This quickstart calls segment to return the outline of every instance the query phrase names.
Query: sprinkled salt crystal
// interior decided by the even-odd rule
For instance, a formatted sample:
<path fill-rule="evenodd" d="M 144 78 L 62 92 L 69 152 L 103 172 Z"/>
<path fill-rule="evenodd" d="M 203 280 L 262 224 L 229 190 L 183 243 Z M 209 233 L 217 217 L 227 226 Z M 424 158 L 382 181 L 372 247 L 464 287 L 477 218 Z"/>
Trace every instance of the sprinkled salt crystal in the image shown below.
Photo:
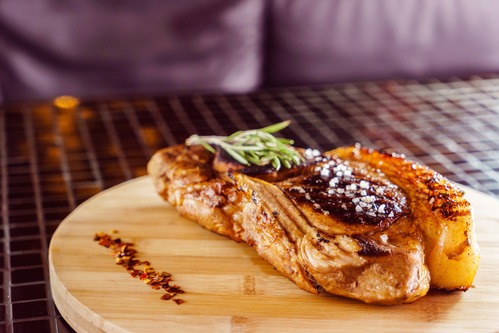
<path fill-rule="evenodd" d="M 337 191 L 337 193 L 342 194 L 346 191 L 342 188 L 338 188 Z"/>
<path fill-rule="evenodd" d="M 364 190 L 362 190 L 360 194 L 362 195 L 360 196 L 367 196 L 367 192 Z"/>
<path fill-rule="evenodd" d="M 388 235 L 384 234 L 380 235 L 380 238 L 381 242 L 386 244 L 388 240 Z"/>
<path fill-rule="evenodd" d="M 347 185 L 347 190 L 356 191 L 357 189 L 357 188 L 356 184 L 349 184 L 351 185 Z"/>
<path fill-rule="evenodd" d="M 319 156 L 320 154 L 319 150 L 310 148 L 307 148 L 305 151 L 305 157 L 307 158 L 311 158 Z"/>
<path fill-rule="evenodd" d="M 365 189 L 369 188 L 369 182 L 365 181 L 366 180 L 361 180 L 359 185 L 361 185 L 359 186 L 363 189 Z"/>
<path fill-rule="evenodd" d="M 348 208 L 346 204 L 344 203 L 340 206 L 345 210 L 349 209 Z"/>
<path fill-rule="evenodd" d="M 356 204 L 359 203 L 360 199 L 361 198 L 355 197 L 357 198 L 353 198 L 352 201 L 355 205 Z"/>
<path fill-rule="evenodd" d="M 377 187 L 376 190 L 376 194 L 381 195 L 384 193 L 384 189 L 381 187 Z"/>
<path fill-rule="evenodd" d="M 359 213 L 363 211 L 362 207 L 361 207 L 358 205 L 356 205 L 355 210 L 358 214 Z"/>
<path fill-rule="evenodd" d="M 345 171 L 347 169 L 345 165 L 343 164 L 339 164 L 335 166 L 334 171 L 336 172 Z"/>
<path fill-rule="evenodd" d="M 311 197 L 309 193 L 305 193 L 305 199 L 310 201 L 311 199 Z"/>
<path fill-rule="evenodd" d="M 378 208 L 377 212 L 381 214 L 385 214 L 385 204 L 381 204 Z"/>
<path fill-rule="evenodd" d="M 313 205 L 315 209 L 319 210 L 320 208 L 321 210 L 321 206 L 317 203 L 314 203 Z"/>
<path fill-rule="evenodd" d="M 337 183 L 338 185 L 339 179 L 336 177 L 332 178 L 329 182 L 329 186 L 332 187 L 336 187 Z"/>
<path fill-rule="evenodd" d="M 435 203 L 435 198 L 433 197 L 431 197 L 429 201 L 429 204 L 432 205 L 433 205 L 434 201 Z"/>
<path fill-rule="evenodd" d="M 389 217 L 391 218 L 395 216 L 394 215 L 393 211 L 391 211 L 388 216 Z"/>
<path fill-rule="evenodd" d="M 327 194 L 331 195 L 335 194 L 335 190 L 332 188 L 328 188 L 327 193 Z"/>
<path fill-rule="evenodd" d="M 365 196 L 361 198 L 362 201 L 368 203 L 373 202 L 375 201 L 375 197 L 373 196 Z"/>
<path fill-rule="evenodd" d="M 325 177 L 329 177 L 330 175 L 330 171 L 329 169 L 324 167 L 324 168 L 321 169 L 320 174 L 321 176 Z"/>
<path fill-rule="evenodd" d="M 374 217 L 377 215 L 372 211 L 368 211 L 367 210 L 366 215 Z"/>

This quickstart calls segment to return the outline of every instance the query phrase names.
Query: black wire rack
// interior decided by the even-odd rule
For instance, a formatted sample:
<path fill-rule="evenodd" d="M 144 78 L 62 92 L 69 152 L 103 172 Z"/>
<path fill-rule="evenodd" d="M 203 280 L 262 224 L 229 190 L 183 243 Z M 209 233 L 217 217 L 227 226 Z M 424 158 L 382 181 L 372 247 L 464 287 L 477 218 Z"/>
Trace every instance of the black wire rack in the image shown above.
<path fill-rule="evenodd" d="M 0 231 L 1 289 L 3 299 L 0 305 L 0 332 L 74 332 L 57 311 L 50 292 L 47 253 L 52 234 L 64 218 L 81 203 L 101 191 L 124 181 L 146 174 L 146 163 L 155 150 L 165 146 L 181 143 L 192 133 L 227 135 L 237 130 L 261 127 L 284 120 L 293 122 L 281 135 L 295 139 L 295 145 L 328 150 L 335 147 L 357 143 L 370 147 L 396 151 L 425 164 L 454 181 L 494 196 L 499 196 L 499 77 L 477 78 L 427 82 L 395 81 L 346 84 L 330 86 L 279 88 L 263 90 L 248 94 L 232 95 L 219 94 L 123 98 L 104 100 L 82 100 L 70 107 L 62 107 L 55 102 L 8 105 L 0 109 L 0 194 L 2 227 Z"/>

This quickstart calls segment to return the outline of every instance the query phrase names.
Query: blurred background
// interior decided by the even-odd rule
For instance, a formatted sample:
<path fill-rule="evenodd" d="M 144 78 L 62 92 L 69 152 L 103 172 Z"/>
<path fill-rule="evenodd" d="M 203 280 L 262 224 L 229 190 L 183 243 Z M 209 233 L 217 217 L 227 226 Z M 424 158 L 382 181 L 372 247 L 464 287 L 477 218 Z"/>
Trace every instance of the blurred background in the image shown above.
<path fill-rule="evenodd" d="M 61 95 L 74 95 L 82 97 L 109 96 L 175 92 L 249 92 L 261 87 L 320 84 L 372 80 L 445 78 L 499 72 L 499 19 L 499 2 L 492 0 L 473 1 L 461 0 L 376 0 L 372 1 L 356 0 L 221 0 L 159 1 L 111 0 L 107 1 L 49 0 L 40 1 L 4 0 L 0 2 L 0 94 L 3 101 L 42 100 Z"/>

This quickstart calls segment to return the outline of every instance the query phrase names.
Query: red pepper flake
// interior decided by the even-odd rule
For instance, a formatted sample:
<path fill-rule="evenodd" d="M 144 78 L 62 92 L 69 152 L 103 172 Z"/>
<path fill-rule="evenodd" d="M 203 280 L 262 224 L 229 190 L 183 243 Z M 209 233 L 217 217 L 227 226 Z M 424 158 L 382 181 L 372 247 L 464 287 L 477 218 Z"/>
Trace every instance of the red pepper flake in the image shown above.
<path fill-rule="evenodd" d="M 166 293 L 161 296 L 161 300 L 172 300 L 179 305 L 185 302 L 184 299 L 174 298 L 176 295 L 185 293 L 180 286 L 174 285 L 170 285 L 171 280 L 171 274 L 167 272 L 156 272 L 149 261 L 143 261 L 135 257 L 137 251 L 133 248 L 134 244 L 129 242 L 125 242 L 120 238 L 114 238 L 107 234 L 102 232 L 94 234 L 94 241 L 97 241 L 99 245 L 103 246 L 112 250 L 112 254 L 115 259 L 115 263 L 122 266 L 134 278 L 138 278 L 155 290 L 163 289 Z M 119 232 L 112 229 L 111 234 L 116 234 Z"/>

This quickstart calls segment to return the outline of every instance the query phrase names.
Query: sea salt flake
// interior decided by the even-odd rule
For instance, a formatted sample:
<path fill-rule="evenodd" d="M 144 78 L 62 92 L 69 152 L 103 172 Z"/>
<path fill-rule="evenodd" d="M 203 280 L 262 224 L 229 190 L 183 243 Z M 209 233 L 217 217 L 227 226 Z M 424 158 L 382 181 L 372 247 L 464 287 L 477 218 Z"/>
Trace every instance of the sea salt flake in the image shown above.
<path fill-rule="evenodd" d="M 330 175 L 330 170 L 327 168 L 322 168 L 320 172 L 320 175 L 324 177 L 329 177 Z"/>
<path fill-rule="evenodd" d="M 375 197 L 373 196 L 365 196 L 361 198 L 362 201 L 368 203 L 374 202 L 375 201 Z"/>
<path fill-rule="evenodd" d="M 316 157 L 320 155 L 320 151 L 316 149 L 308 148 L 305 150 L 305 154 L 306 158 L 311 158 Z"/>
<path fill-rule="evenodd" d="M 388 240 L 388 235 L 384 234 L 380 235 L 380 238 L 381 242 L 386 244 Z"/>
<path fill-rule="evenodd" d="M 338 164 L 334 169 L 335 172 L 342 172 L 346 170 L 347 169 L 345 165 L 343 164 Z"/>
<path fill-rule="evenodd" d="M 339 179 L 336 177 L 332 178 L 329 182 L 329 186 L 332 187 L 336 187 L 337 183 L 338 185 Z"/>
<path fill-rule="evenodd" d="M 385 214 L 385 206 L 386 206 L 385 204 L 381 204 L 378 208 L 377 212 L 381 214 Z"/>
<path fill-rule="evenodd" d="M 370 188 L 369 187 L 369 182 L 368 182 L 364 180 L 361 180 L 359 186 L 364 189 Z"/>

